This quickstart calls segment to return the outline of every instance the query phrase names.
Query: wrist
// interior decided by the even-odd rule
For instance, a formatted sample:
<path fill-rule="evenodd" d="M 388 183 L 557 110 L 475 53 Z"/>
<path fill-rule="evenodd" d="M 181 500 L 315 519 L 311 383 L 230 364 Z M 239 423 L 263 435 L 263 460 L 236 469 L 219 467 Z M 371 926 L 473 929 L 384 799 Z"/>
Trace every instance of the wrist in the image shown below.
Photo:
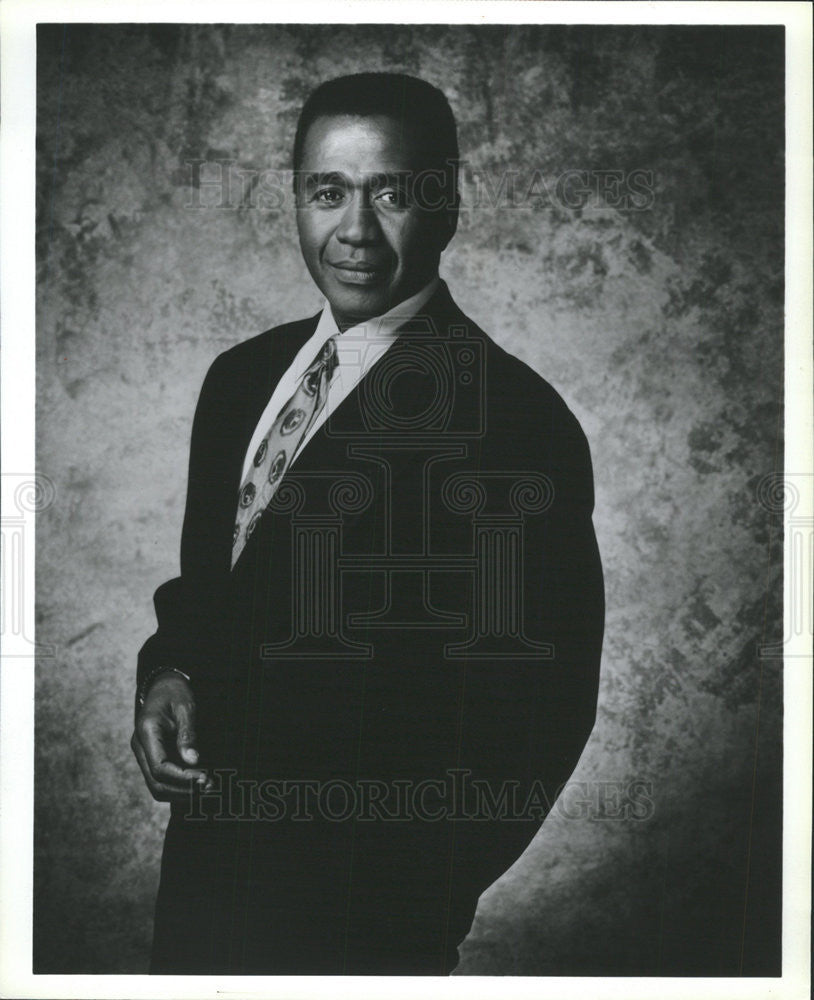
<path fill-rule="evenodd" d="M 165 666 L 158 666 L 147 675 L 139 686 L 137 693 L 137 703 L 139 708 L 143 708 L 148 691 L 156 680 L 160 677 L 169 674 L 176 674 L 183 678 L 189 683 L 191 683 L 190 677 L 184 672 L 178 668 Z"/>

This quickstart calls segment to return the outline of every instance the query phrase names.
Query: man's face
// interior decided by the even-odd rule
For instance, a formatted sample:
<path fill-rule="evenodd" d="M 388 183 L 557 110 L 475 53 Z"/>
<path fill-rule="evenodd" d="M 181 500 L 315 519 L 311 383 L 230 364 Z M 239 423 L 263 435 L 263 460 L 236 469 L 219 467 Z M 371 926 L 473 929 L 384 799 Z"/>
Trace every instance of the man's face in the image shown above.
<path fill-rule="evenodd" d="M 383 116 L 361 117 L 340 115 L 317 118 L 308 129 L 303 147 L 297 203 L 297 223 L 302 253 L 311 276 L 326 297 L 341 328 L 381 314 L 420 290 L 437 272 L 440 254 L 454 232 L 446 211 L 421 209 L 413 200 L 407 180 L 414 175 L 417 159 L 416 145 L 395 120 Z"/>

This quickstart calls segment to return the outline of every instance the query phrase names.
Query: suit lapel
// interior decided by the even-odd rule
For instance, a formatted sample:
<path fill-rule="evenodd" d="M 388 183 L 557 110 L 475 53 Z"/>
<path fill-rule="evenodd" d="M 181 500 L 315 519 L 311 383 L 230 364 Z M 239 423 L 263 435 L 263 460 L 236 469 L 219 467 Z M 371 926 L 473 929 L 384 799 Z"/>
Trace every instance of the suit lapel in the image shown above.
<path fill-rule="evenodd" d="M 234 462 L 234 495 L 236 504 L 245 454 L 253 434 L 275 388 L 302 346 L 315 331 L 319 318 L 319 314 L 283 331 L 269 331 L 260 337 L 259 354 L 251 354 L 240 373 L 240 385 L 235 387 L 232 398 L 242 399 L 235 431 Z"/>

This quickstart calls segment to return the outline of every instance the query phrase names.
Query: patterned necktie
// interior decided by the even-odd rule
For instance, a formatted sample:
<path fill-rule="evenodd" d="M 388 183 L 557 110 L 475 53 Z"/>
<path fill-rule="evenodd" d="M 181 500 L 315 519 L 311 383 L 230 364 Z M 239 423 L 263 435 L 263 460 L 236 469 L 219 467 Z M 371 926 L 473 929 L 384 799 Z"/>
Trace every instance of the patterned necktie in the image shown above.
<path fill-rule="evenodd" d="M 232 569 L 277 489 L 313 420 L 323 407 L 327 396 L 327 388 L 337 364 L 337 352 L 334 334 L 326 343 L 320 353 L 302 377 L 294 394 L 283 407 L 257 449 L 251 468 L 240 489 L 233 535 Z"/>

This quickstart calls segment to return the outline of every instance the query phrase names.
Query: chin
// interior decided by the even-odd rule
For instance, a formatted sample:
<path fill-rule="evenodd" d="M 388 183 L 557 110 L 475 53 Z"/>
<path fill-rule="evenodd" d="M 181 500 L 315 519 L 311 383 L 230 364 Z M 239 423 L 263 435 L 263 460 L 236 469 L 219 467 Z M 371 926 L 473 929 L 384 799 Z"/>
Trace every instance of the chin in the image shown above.
<path fill-rule="evenodd" d="M 341 314 L 359 320 L 368 319 L 388 311 L 396 301 L 393 297 L 393 293 L 386 288 L 348 293 L 347 289 L 331 290 L 331 294 L 325 294 L 335 313 Z"/>

